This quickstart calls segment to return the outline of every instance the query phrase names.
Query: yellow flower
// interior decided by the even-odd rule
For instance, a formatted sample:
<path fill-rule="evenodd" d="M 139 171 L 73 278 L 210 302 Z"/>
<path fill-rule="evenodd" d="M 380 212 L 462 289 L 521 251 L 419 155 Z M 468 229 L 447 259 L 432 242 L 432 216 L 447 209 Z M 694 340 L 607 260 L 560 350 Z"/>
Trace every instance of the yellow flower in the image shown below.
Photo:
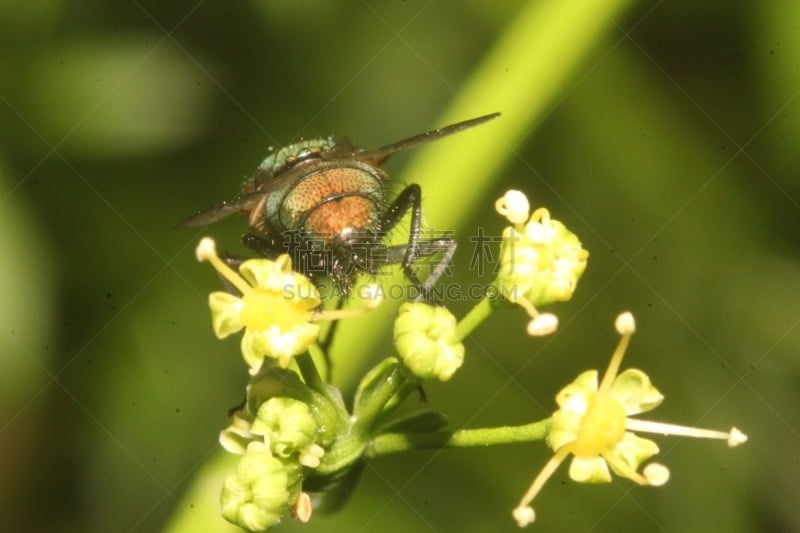
<path fill-rule="evenodd" d="M 495 203 L 496 210 L 513 224 L 503 230 L 500 264 L 497 280 L 500 296 L 525 308 L 532 319 L 528 327 L 528 333 L 532 335 L 545 335 L 554 332 L 558 324 L 555 315 L 547 313 L 541 314 L 536 310 L 537 306 L 570 299 L 576 288 L 577 283 L 586 268 L 588 252 L 583 249 L 577 236 L 569 231 L 559 220 L 551 219 L 548 209 L 538 208 L 529 216 L 530 205 L 524 194 L 518 191 L 510 190 Z"/>
<path fill-rule="evenodd" d="M 608 466 L 618 475 L 630 478 L 642 485 L 649 484 L 647 480 L 636 472 L 640 464 L 659 451 L 656 443 L 626 431 L 626 416 L 651 410 L 663 400 L 663 396 L 652 386 L 647 375 L 637 369 L 628 369 L 617 376 L 609 390 L 601 394 L 598 388 L 598 372 L 594 370 L 584 372 L 572 383 L 559 392 L 556 399 L 560 409 L 553 414 L 547 443 L 556 451 L 566 447 L 574 456 L 569 473 L 573 480 L 581 482 L 611 482 Z"/>
<path fill-rule="evenodd" d="M 633 419 L 628 417 L 652 410 L 662 402 L 663 396 L 651 383 L 649 377 L 641 370 L 629 369 L 619 373 L 619 368 L 631 336 L 635 330 L 635 322 L 631 313 L 623 313 L 617 318 L 616 328 L 622 337 L 600 382 L 596 370 L 586 371 L 559 392 L 556 398 L 559 409 L 552 415 L 547 444 L 556 452 L 537 477 L 512 514 L 521 527 L 533 522 L 535 514 L 529 504 L 555 470 L 569 455 L 573 456 L 569 471 L 570 478 L 579 482 L 611 482 L 610 470 L 641 485 L 661 486 L 669 480 L 669 471 L 666 466 L 653 462 L 639 472 L 641 464 L 660 451 L 654 441 L 637 436 L 634 431 L 723 439 L 732 447 L 744 442 L 748 438 L 734 427 L 728 433 Z"/>
<path fill-rule="evenodd" d="M 221 339 L 244 329 L 241 345 L 243 357 L 250 367 L 250 373 L 256 375 L 265 357 L 274 358 L 283 369 L 288 366 L 294 356 L 304 353 L 317 338 L 320 328 L 314 321 L 325 319 L 335 319 L 358 314 L 375 306 L 373 301 L 361 310 L 324 312 L 320 309 L 321 297 L 318 290 L 308 278 L 293 271 L 290 256 L 285 254 L 275 260 L 263 259 L 249 259 L 240 265 L 238 274 L 217 256 L 213 239 L 203 238 L 196 249 L 198 260 L 207 261 L 242 294 L 238 296 L 225 292 L 213 292 L 209 297 L 213 328 L 217 337 Z"/>

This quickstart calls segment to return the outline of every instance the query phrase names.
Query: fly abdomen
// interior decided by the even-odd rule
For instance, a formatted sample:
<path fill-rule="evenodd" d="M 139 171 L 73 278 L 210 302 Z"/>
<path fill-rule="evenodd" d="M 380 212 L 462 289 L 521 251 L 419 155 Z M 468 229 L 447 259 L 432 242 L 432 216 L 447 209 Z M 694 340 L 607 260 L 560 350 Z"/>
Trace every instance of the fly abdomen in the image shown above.
<path fill-rule="evenodd" d="M 352 159 L 346 162 L 335 161 L 315 162 L 304 169 L 303 175 L 297 179 L 281 199 L 277 210 L 280 226 L 287 230 L 304 230 L 309 234 L 320 237 L 325 241 L 340 240 L 346 233 L 373 230 L 380 220 L 385 196 L 384 185 L 385 175 L 373 166 Z"/>

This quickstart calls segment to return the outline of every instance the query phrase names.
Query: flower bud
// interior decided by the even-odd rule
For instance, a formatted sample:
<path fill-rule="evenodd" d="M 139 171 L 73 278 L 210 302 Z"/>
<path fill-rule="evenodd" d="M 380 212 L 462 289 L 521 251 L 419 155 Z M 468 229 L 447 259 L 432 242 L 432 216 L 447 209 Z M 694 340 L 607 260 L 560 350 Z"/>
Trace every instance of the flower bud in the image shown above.
<path fill-rule="evenodd" d="M 266 447 L 256 442 L 250 445 L 247 452 L 238 463 L 236 471 L 225 480 L 221 496 L 221 511 L 224 518 L 230 522 L 250 531 L 263 531 L 277 524 L 290 507 L 299 497 L 301 478 L 299 465 L 283 461 L 272 455 Z"/>
<path fill-rule="evenodd" d="M 317 430 L 317 425 L 306 403 L 288 397 L 275 397 L 267 400 L 259 407 L 257 415 L 251 427 L 250 432 L 256 435 L 262 435 L 272 452 L 279 457 L 285 458 L 313 443 Z"/>
<path fill-rule="evenodd" d="M 402 304 L 394 326 L 394 342 L 403 363 L 419 379 L 438 379 L 446 382 L 463 363 L 464 347 L 457 337 L 455 317 L 446 309 L 419 302 Z"/>

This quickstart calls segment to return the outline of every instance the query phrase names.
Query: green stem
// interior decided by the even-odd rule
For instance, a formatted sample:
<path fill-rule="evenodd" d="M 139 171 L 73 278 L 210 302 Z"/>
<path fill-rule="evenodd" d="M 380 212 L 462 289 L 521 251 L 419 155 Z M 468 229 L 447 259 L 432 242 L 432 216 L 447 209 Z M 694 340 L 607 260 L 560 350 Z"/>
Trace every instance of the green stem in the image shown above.
<path fill-rule="evenodd" d="M 400 365 L 396 365 L 392 370 L 385 380 L 382 381 L 379 388 L 370 396 L 369 401 L 361 411 L 358 417 L 353 424 L 353 434 L 359 437 L 364 437 L 369 434 L 385 407 L 392 399 L 396 395 L 403 390 L 408 381 L 408 373 Z"/>
<path fill-rule="evenodd" d="M 460 342 L 465 338 L 490 315 L 494 307 L 492 300 L 486 295 L 482 300 L 471 309 L 468 314 L 461 319 L 457 325 L 457 337 Z"/>
<path fill-rule="evenodd" d="M 550 423 L 550 418 L 519 426 L 504 426 L 493 428 L 467 429 L 452 431 L 441 431 L 426 433 L 390 433 L 379 436 L 373 439 L 366 453 L 366 457 L 374 457 L 414 450 L 471 447 L 536 441 L 545 439 Z"/>
<path fill-rule="evenodd" d="M 324 354 L 321 349 L 317 344 L 312 344 L 307 352 L 296 357 L 295 359 L 303 379 L 307 386 L 331 400 L 329 390 L 318 371 L 311 354 L 313 352 L 319 357 L 324 358 Z"/>

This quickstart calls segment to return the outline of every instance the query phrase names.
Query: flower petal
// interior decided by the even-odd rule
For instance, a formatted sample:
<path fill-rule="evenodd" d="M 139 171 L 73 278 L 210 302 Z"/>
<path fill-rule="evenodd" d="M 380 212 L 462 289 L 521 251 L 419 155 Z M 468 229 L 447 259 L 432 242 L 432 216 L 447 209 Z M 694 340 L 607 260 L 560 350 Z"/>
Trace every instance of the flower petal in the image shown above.
<path fill-rule="evenodd" d="M 552 415 L 550 428 L 547 435 L 547 444 L 555 451 L 560 450 L 563 446 L 576 440 L 582 419 L 582 415 L 570 410 L 560 409 Z"/>
<path fill-rule="evenodd" d="M 664 397 L 652 384 L 648 375 L 637 369 L 627 369 L 617 376 L 608 395 L 620 403 L 624 408 L 627 415 L 633 415 L 651 410 L 656 407 L 663 401 Z"/>
<path fill-rule="evenodd" d="M 597 393 L 598 383 L 598 372 L 594 370 L 588 370 L 579 375 L 574 381 L 560 390 L 556 397 L 556 401 L 560 408 L 553 414 L 547 440 L 550 447 L 554 450 L 559 450 L 562 446 L 576 440 L 580 429 L 581 423 L 590 403 Z"/>
<path fill-rule="evenodd" d="M 242 329 L 243 325 L 241 321 L 241 316 L 242 302 L 240 298 L 225 292 L 214 292 L 209 295 L 209 306 L 211 310 L 212 318 L 212 326 L 216 336 L 221 339 L 226 337 Z"/>
<path fill-rule="evenodd" d="M 274 261 L 263 259 L 252 259 L 244 262 L 239 268 L 241 275 L 254 287 L 273 292 L 291 301 L 300 302 L 309 310 L 317 308 L 321 303 L 321 297 L 318 290 L 308 278 L 291 270 L 291 261 L 288 255 L 281 255 Z"/>
<path fill-rule="evenodd" d="M 559 391 L 556 397 L 557 404 L 563 409 L 579 410 L 581 413 L 585 412 L 585 405 L 593 394 L 597 392 L 598 388 L 598 374 L 597 370 L 589 370 L 582 373 L 571 383 Z M 584 405 L 583 409 L 578 409 L 577 399 L 582 401 Z"/>
<path fill-rule="evenodd" d="M 612 470 L 618 475 L 632 479 L 638 482 L 635 478 L 630 475 L 631 471 L 636 472 L 641 464 L 654 455 L 658 453 L 659 449 L 657 445 L 654 441 L 640 437 L 630 432 L 626 432 L 622 440 L 611 450 L 607 456 Z"/>
<path fill-rule="evenodd" d="M 601 457 L 597 457 L 585 459 L 574 457 L 570 465 L 569 471 L 569 475 L 571 479 L 577 482 L 590 483 L 609 483 L 612 479 L 606 461 Z"/>
<path fill-rule="evenodd" d="M 223 448 L 230 453 L 239 454 L 244 454 L 246 449 L 247 445 L 253 436 L 250 431 L 250 424 L 247 420 L 235 415 L 230 425 L 219 434 L 219 441 Z"/>
<path fill-rule="evenodd" d="M 269 342 L 268 335 L 263 331 L 254 330 L 247 327 L 241 341 L 241 351 L 246 362 L 252 371 L 257 371 L 260 367 L 266 354 L 266 348 Z"/>
<path fill-rule="evenodd" d="M 253 287 L 259 287 L 267 289 L 275 289 L 280 291 L 281 287 L 280 283 L 282 280 L 282 272 L 279 266 L 274 261 L 266 259 L 251 259 L 244 262 L 239 266 L 239 270 L 243 278 Z"/>

